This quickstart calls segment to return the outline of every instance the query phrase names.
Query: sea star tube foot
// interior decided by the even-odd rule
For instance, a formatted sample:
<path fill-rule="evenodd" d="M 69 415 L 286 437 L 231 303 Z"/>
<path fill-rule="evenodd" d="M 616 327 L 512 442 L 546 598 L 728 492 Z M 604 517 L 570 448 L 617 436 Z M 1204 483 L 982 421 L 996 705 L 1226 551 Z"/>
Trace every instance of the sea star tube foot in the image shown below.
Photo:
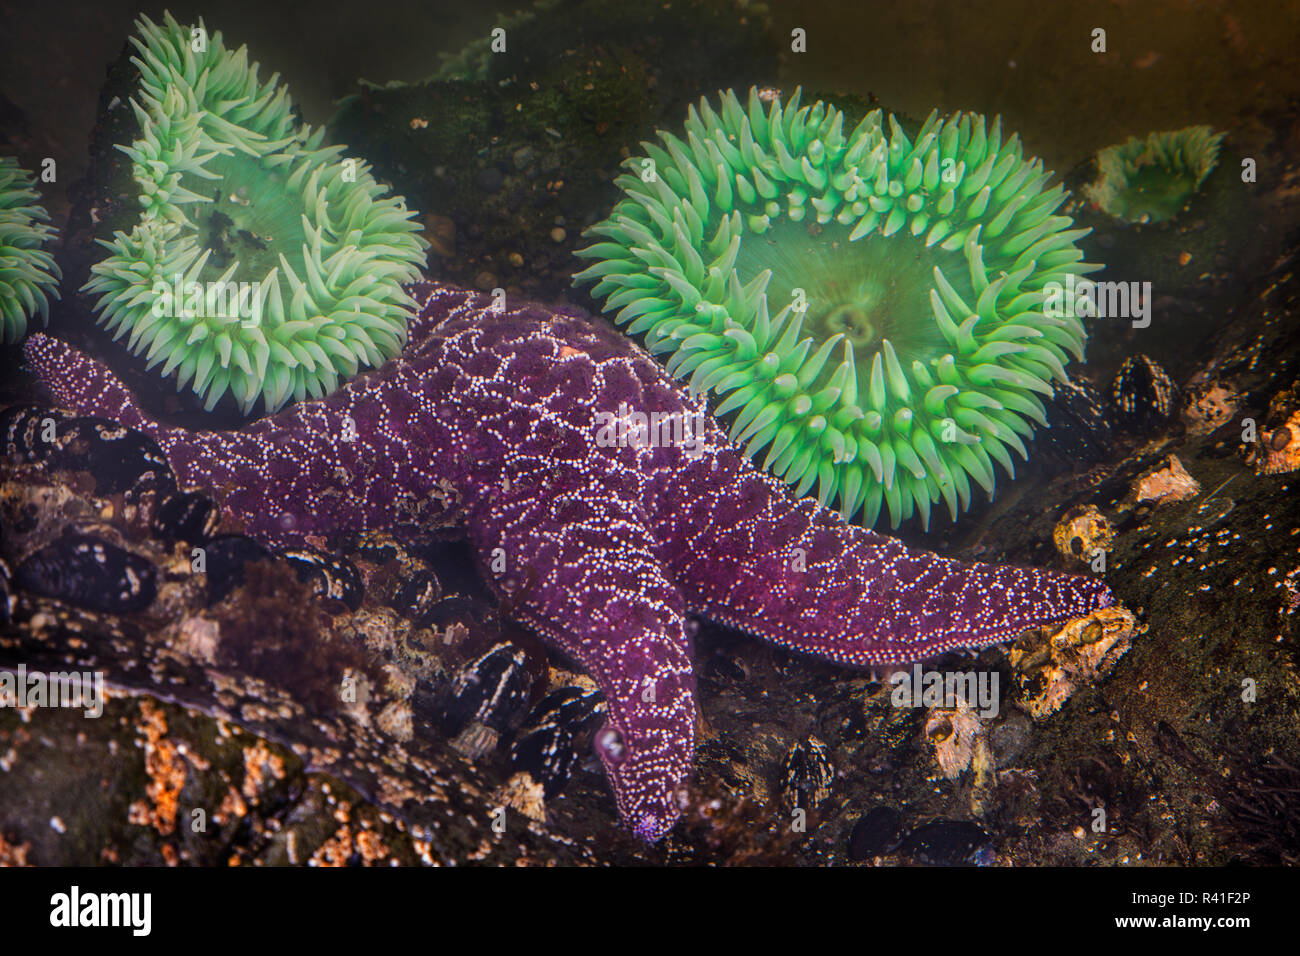
<path fill-rule="evenodd" d="M 409 288 L 419 307 L 403 355 L 320 401 L 303 402 L 234 433 L 169 428 L 146 415 L 108 369 L 59 340 L 33 334 L 25 347 L 28 361 L 63 406 L 137 428 L 159 442 L 182 484 L 210 489 L 228 517 L 270 545 L 294 544 L 307 535 L 378 528 L 416 536 L 433 524 L 461 523 L 476 549 L 484 576 L 501 594 L 511 614 L 590 672 L 607 699 L 610 719 L 595 740 L 625 825 L 646 841 L 662 838 L 681 814 L 677 796 L 691 771 L 696 707 L 687 613 L 714 617 L 797 651 L 856 666 L 913 662 L 959 647 L 979 647 L 1008 639 L 1029 628 L 1069 620 L 1113 603 L 1109 589 L 1095 579 L 1049 571 L 956 562 L 855 526 L 751 465 L 708 414 L 703 398 L 686 393 L 638 346 L 575 310 L 552 310 L 528 303 L 502 308 L 485 296 L 430 281 Z M 602 440 L 612 421 L 638 421 L 677 423 L 679 442 L 634 429 L 630 441 Z"/>

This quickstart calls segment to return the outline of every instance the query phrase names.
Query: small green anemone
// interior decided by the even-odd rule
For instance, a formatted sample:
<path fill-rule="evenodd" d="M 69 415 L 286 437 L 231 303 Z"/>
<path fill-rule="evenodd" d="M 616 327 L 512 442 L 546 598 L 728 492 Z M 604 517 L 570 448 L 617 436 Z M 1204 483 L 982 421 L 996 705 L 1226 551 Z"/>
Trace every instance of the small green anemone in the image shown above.
<path fill-rule="evenodd" d="M 119 149 L 131 159 L 141 213 L 130 232 L 117 231 L 84 289 L 97 294 L 101 322 L 165 376 L 176 370 L 178 390 L 190 385 L 212 407 L 228 389 L 246 414 L 260 398 L 269 412 L 292 398 L 320 397 L 363 367 L 377 367 L 399 353 L 406 339 L 406 319 L 415 304 L 401 285 L 417 279 L 427 246 L 401 197 L 387 197 L 362 161 L 342 158 L 343 147 L 321 147 L 323 133 L 299 122 L 277 73 L 263 84 L 244 47 L 227 51 L 219 32 L 208 38 L 205 27 L 183 28 L 168 14 L 161 26 L 141 16 L 132 61 L 140 70 L 139 89 L 130 102 L 139 126 L 139 139 Z"/>
<path fill-rule="evenodd" d="M 969 114 L 929 118 L 910 137 L 896 118 L 874 111 L 847 133 L 842 112 L 821 102 L 800 109 L 798 90 L 786 106 L 751 89 L 747 106 L 729 91 L 716 109 L 706 98 L 689 111 L 684 138 L 665 132 L 617 180 L 626 196 L 588 235 L 602 239 L 578 253 L 596 262 L 577 276 L 631 334 L 643 334 L 651 352 L 670 355 L 667 368 L 696 391 L 724 396 L 715 411 L 734 415 L 730 432 L 751 456 L 766 447 L 764 466 L 806 494 L 815 483 L 822 503 L 838 500 L 841 513 L 870 527 L 886 505 L 894 527 L 915 513 L 928 526 L 931 504 L 943 500 L 953 518 L 969 505 L 972 480 L 992 495 L 996 465 L 1014 476 L 1012 452 L 1025 459 L 1034 424 L 1044 424 L 1044 403 L 1072 357 L 1082 359 L 1086 334 L 1077 317 L 1044 314 L 1045 286 L 1094 271 L 1074 243 L 1087 232 L 1055 212 L 1067 196 L 1037 160 L 1025 161 L 1016 135 L 1003 139 L 1000 121 Z"/>
<path fill-rule="evenodd" d="M 1097 156 L 1099 175 L 1098 180 L 1084 188 L 1087 196 L 1108 214 L 1133 222 L 1160 222 L 1173 219 L 1216 166 L 1223 133 L 1215 133 L 1210 126 L 1200 125 L 1172 131 L 1154 132 L 1143 138 L 1132 137 L 1123 143 L 1105 148 Z"/>
<path fill-rule="evenodd" d="M 39 312 L 43 322 L 48 322 L 48 302 L 51 295 L 58 299 L 57 286 L 61 273 L 52 256 L 42 248 L 55 234 L 46 211 L 39 203 L 39 195 L 34 188 L 34 178 L 11 157 L 0 157 L 0 342 L 9 343 L 18 341 L 26 332 L 28 319 Z"/>

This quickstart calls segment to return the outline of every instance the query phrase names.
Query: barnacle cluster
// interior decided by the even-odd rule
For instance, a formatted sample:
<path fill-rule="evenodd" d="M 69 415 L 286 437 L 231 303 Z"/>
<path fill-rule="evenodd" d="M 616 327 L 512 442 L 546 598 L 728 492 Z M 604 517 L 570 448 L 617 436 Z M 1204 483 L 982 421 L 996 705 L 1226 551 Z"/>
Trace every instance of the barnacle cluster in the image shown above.
<path fill-rule="evenodd" d="M 1077 689 L 1097 681 L 1109 673 L 1128 650 L 1141 628 L 1133 614 L 1123 607 L 1115 605 L 1072 620 L 1062 627 L 1026 633 L 1014 644 L 1008 654 L 1023 707 L 1034 719 L 1041 719 L 1057 711 Z"/>

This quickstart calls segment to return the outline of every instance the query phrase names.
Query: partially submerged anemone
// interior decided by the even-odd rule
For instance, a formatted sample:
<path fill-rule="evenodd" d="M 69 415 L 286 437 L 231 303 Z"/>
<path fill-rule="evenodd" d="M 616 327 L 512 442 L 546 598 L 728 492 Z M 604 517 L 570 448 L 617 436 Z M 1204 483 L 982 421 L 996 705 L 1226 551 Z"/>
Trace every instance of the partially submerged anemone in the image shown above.
<path fill-rule="evenodd" d="M 0 343 L 18 342 L 26 332 L 28 319 L 37 314 L 47 323 L 49 296 L 58 297 L 57 287 L 61 273 L 52 256 L 42 248 L 55 234 L 46 211 L 40 204 L 31 174 L 19 166 L 13 157 L 0 157 Z"/>
<path fill-rule="evenodd" d="M 141 70 L 138 94 L 130 101 L 141 131 L 135 143 L 119 147 L 131 160 L 142 213 L 130 232 L 117 231 L 84 290 L 99 294 L 100 321 L 165 376 L 176 370 L 178 389 L 190 385 L 212 408 L 228 389 L 245 414 L 260 399 L 269 412 L 292 398 L 320 397 L 365 366 L 376 367 L 398 354 L 406 340 L 406 319 L 414 304 L 401 285 L 418 277 L 426 246 L 401 197 L 387 197 L 362 161 L 342 158 L 343 147 L 321 147 L 323 133 L 299 122 L 277 73 L 263 84 L 244 47 L 229 52 L 219 32 L 208 37 L 203 26 L 183 28 L 168 14 L 160 26 L 141 16 L 132 61 Z"/>
<path fill-rule="evenodd" d="M 427 81 L 450 80 L 480 82 L 490 79 L 494 57 L 499 55 L 493 50 L 495 38 L 499 36 L 504 40 L 518 31 L 522 33 L 534 27 L 539 17 L 553 12 L 564 0 L 537 0 L 528 10 L 517 10 L 511 15 L 505 15 L 498 18 L 490 35 L 477 38 L 455 53 L 439 52 L 440 67 Z M 497 29 L 503 30 L 504 34 L 496 34 Z"/>
<path fill-rule="evenodd" d="M 1131 137 L 1123 143 L 1105 148 L 1097 156 L 1099 178 L 1084 189 L 1088 197 L 1110 215 L 1133 222 L 1164 222 L 1175 217 L 1216 166 L 1223 133 L 1215 133 L 1210 126 L 1200 125 L 1172 131 L 1154 132 L 1143 138 Z"/>
<path fill-rule="evenodd" d="M 765 467 L 806 493 L 815 484 L 822 503 L 838 498 L 841 513 L 870 527 L 886 505 L 894 527 L 915 513 L 928 525 L 931 504 L 943 500 L 953 518 L 970 504 L 971 480 L 993 494 L 995 463 L 1014 476 L 1011 451 L 1023 457 L 1054 381 L 1066 382 L 1065 363 L 1082 356 L 1086 333 L 1075 314 L 1044 315 L 1045 286 L 1094 271 L 1074 244 L 1085 232 L 1054 212 L 1067 196 L 1037 160 L 1025 161 L 1016 135 L 1003 139 L 1000 122 L 969 114 L 930 118 L 910 137 L 896 118 L 874 111 L 847 133 L 842 112 L 821 102 L 800 109 L 798 90 L 786 106 L 751 89 L 747 107 L 731 92 L 689 111 L 685 140 L 666 131 L 616 180 L 626 193 L 609 218 L 588 231 L 602 240 L 578 253 L 596 262 L 577 276 L 631 334 L 643 334 L 651 352 L 670 353 L 668 369 L 696 390 L 726 396 L 715 411 L 734 415 L 732 434 L 751 456 L 766 447 Z"/>

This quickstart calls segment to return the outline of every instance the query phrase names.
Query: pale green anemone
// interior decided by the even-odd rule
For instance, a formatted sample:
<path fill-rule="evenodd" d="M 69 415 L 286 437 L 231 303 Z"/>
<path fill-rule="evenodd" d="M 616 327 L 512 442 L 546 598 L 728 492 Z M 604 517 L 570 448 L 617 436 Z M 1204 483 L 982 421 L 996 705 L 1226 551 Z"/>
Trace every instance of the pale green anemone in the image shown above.
<path fill-rule="evenodd" d="M 1154 132 L 1143 138 L 1132 137 L 1123 143 L 1105 148 L 1097 156 L 1099 175 L 1097 181 L 1085 187 L 1086 195 L 1107 214 L 1133 222 L 1161 222 L 1173 219 L 1216 166 L 1223 133 L 1215 133 L 1210 126 L 1200 125 L 1172 131 Z"/>
<path fill-rule="evenodd" d="M 43 247 L 55 234 L 46 211 L 40 204 L 32 175 L 18 165 L 17 159 L 0 156 L 0 342 L 11 343 L 20 340 L 26 332 L 28 319 L 39 313 L 43 323 L 48 323 L 48 304 L 50 296 L 58 298 L 57 288 L 61 273 L 52 256 Z"/>
<path fill-rule="evenodd" d="M 406 341 L 406 320 L 415 303 L 401 286 L 418 278 L 427 246 L 401 197 L 387 197 L 362 161 L 343 158 L 343 147 L 321 147 L 323 133 L 299 122 L 277 73 L 263 84 L 244 47 L 227 51 L 219 32 L 208 36 L 204 27 L 183 28 L 167 14 L 161 26 L 141 16 L 132 61 L 140 70 L 139 89 L 130 102 L 141 129 L 137 141 L 119 148 L 131 159 L 142 212 L 130 232 L 117 231 L 84 290 L 97 294 L 101 321 L 152 367 L 163 362 L 162 375 L 176 372 L 178 389 L 189 386 L 212 407 L 228 389 L 245 413 L 260 399 L 269 412 L 294 399 L 322 396 L 363 367 L 376 367 L 398 354 Z"/>
<path fill-rule="evenodd" d="M 992 495 L 996 465 L 1014 476 L 1012 453 L 1025 458 L 1035 424 L 1044 425 L 1044 403 L 1072 357 L 1082 359 L 1086 331 L 1074 314 L 1046 315 L 1046 286 L 1094 271 L 1074 243 L 1087 232 L 1055 212 L 1067 196 L 1037 160 L 1025 161 L 1016 135 L 1003 139 L 1000 122 L 969 114 L 930 118 L 910 137 L 896 119 L 874 111 L 847 133 L 842 112 L 821 102 L 800 109 L 798 91 L 786 105 L 751 90 L 747 106 L 731 92 L 689 111 L 684 138 L 663 131 L 617 180 L 625 194 L 608 219 L 588 231 L 601 240 L 578 253 L 596 261 L 574 280 L 596 283 L 592 294 L 655 353 L 668 354 L 667 368 L 697 391 L 725 395 L 715 412 L 734 415 L 730 432 L 750 456 L 766 448 L 764 466 L 805 493 L 814 485 L 823 504 L 837 498 L 842 515 L 872 526 L 886 505 L 894 526 L 915 513 L 928 525 L 931 504 L 943 500 L 953 518 L 970 503 L 972 480 Z"/>

